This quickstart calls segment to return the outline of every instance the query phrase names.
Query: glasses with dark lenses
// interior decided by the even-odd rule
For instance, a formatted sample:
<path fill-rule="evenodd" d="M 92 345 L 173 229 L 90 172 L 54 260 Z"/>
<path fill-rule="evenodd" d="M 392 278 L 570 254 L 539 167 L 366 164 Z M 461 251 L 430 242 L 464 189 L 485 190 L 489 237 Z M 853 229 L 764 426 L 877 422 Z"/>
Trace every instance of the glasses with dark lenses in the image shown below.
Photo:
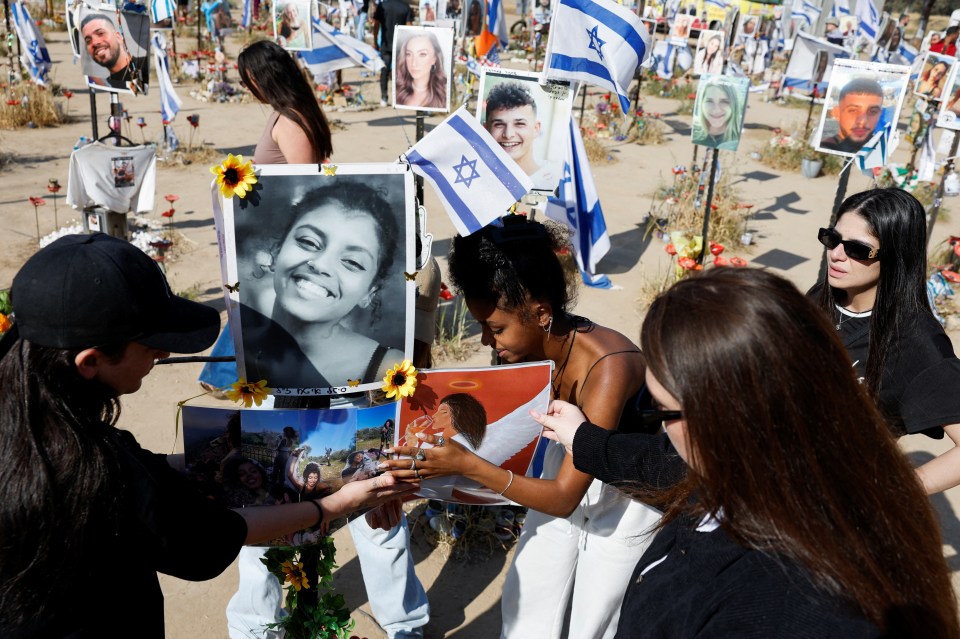
<path fill-rule="evenodd" d="M 843 240 L 839 233 L 833 228 L 820 228 L 818 234 L 818 241 L 828 249 L 831 250 L 842 244 L 845 252 L 848 257 L 859 260 L 876 259 L 879 254 L 879 250 L 857 240 Z"/>
<path fill-rule="evenodd" d="M 641 423 L 646 430 L 653 427 L 662 427 L 664 422 L 682 418 L 682 411 L 674 410 L 654 410 L 644 410 L 639 412 Z"/>

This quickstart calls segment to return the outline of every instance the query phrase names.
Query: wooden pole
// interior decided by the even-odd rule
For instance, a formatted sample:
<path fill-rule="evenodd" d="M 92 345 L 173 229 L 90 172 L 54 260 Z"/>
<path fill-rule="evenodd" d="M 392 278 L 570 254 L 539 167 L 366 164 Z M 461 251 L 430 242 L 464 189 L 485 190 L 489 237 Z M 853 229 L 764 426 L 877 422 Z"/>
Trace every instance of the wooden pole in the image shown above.
<path fill-rule="evenodd" d="M 707 246 L 707 242 L 711 209 L 719 157 L 719 149 L 713 148 L 710 171 L 707 189 L 707 193 L 701 237 L 702 237 L 702 244 L 700 253 L 697 258 L 697 263 L 702 265 Z"/>

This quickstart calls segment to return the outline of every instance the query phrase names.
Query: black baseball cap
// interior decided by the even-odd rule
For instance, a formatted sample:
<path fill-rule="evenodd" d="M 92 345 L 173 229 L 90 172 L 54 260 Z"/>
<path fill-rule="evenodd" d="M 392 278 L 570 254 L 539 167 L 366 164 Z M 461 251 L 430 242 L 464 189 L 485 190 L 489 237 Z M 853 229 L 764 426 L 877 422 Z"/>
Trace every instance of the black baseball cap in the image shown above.
<path fill-rule="evenodd" d="M 23 266 L 13 280 L 11 298 L 16 328 L 21 338 L 42 346 L 65 349 L 80 349 L 134 341 L 152 348 L 179 353 L 192 353 L 205 350 L 216 340 L 220 326 L 219 313 L 214 309 L 173 294 L 158 264 L 137 247 L 123 240 L 101 233 L 89 235 L 70 235 L 60 238 L 34 254 Z"/>

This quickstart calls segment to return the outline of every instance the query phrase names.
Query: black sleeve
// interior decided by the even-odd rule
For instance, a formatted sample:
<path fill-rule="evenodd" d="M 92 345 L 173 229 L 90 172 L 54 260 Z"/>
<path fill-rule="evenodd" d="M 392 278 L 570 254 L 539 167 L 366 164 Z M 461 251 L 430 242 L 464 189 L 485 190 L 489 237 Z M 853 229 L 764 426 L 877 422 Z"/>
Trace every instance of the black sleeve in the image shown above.
<path fill-rule="evenodd" d="M 908 434 L 939 429 L 938 433 L 926 433 L 938 438 L 942 436 L 942 426 L 960 423 L 960 359 L 954 358 L 942 360 L 924 370 L 918 375 L 908 382 L 903 394 L 900 406 L 902 418 Z"/>
<path fill-rule="evenodd" d="M 636 481 L 654 488 L 667 488 L 681 481 L 686 473 L 686 464 L 673 447 L 665 433 L 654 435 L 609 431 L 585 421 L 576 432 L 573 444 L 573 459 L 575 467 L 582 472 L 589 474 L 606 483 L 614 483 L 626 481 Z"/>
<path fill-rule="evenodd" d="M 382 3 L 381 3 L 376 6 L 376 8 L 374 12 L 373 19 L 382 25 L 384 21 L 384 13 Z"/>

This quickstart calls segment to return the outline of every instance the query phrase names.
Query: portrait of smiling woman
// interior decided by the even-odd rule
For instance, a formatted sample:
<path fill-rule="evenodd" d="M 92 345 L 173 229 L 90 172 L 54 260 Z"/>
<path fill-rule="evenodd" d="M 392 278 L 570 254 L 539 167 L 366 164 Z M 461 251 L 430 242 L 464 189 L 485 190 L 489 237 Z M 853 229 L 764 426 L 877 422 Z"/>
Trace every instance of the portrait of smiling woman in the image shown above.
<path fill-rule="evenodd" d="M 360 390 L 382 379 L 390 367 L 406 358 L 404 353 L 412 350 L 412 329 L 406 330 L 407 297 L 413 294 L 402 272 L 413 271 L 412 251 L 406 251 L 406 193 L 408 179 L 402 174 L 327 176 L 279 175 L 294 168 L 263 166 L 263 198 L 249 206 L 238 206 L 233 212 L 234 221 L 243 373 L 247 379 L 266 379 L 272 389 L 307 389 L 320 394 L 333 386 Z M 264 223 L 264 211 L 270 211 L 269 226 Z"/>
<path fill-rule="evenodd" d="M 401 108 L 434 111 L 449 111 L 450 75 L 447 70 L 452 56 L 453 33 L 451 29 L 437 28 L 415 28 L 397 27 L 396 32 L 394 59 L 396 63 L 394 68 L 395 106 Z"/>
<path fill-rule="evenodd" d="M 745 111 L 748 80 L 744 78 L 705 74 L 701 78 L 694 107 L 692 134 L 692 141 L 696 144 L 723 150 L 736 150 L 739 144 Z"/>

